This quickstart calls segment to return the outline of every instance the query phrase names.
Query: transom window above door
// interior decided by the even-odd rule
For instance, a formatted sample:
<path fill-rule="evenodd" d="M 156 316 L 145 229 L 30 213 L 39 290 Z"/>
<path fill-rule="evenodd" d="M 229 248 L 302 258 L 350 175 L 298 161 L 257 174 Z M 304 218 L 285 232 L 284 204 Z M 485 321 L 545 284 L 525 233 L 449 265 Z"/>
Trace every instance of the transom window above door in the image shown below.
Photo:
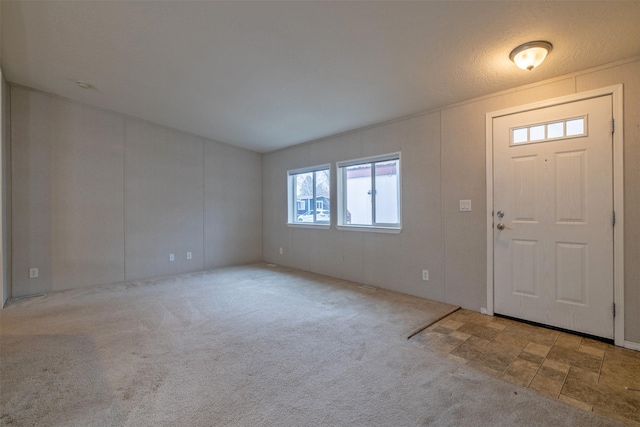
<path fill-rule="evenodd" d="M 587 135 L 587 116 L 571 118 L 564 120 L 541 123 L 512 128 L 510 130 L 510 145 L 518 145 L 545 142 L 555 140 L 580 137 Z"/>

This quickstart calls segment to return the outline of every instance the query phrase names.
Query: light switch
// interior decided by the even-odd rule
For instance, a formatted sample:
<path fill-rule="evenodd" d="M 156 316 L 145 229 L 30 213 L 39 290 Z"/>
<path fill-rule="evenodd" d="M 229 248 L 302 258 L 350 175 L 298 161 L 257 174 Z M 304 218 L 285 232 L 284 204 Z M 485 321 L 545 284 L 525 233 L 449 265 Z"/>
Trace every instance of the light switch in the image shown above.
<path fill-rule="evenodd" d="M 471 200 L 460 200 L 459 203 L 459 210 L 462 212 L 471 212 Z"/>

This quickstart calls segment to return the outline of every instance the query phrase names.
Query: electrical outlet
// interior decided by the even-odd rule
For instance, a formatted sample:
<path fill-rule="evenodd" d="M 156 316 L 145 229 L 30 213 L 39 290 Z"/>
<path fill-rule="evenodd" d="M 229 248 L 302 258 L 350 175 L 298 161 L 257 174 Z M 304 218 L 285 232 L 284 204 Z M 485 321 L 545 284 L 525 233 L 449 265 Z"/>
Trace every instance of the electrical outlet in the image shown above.
<path fill-rule="evenodd" d="M 279 250 L 280 255 L 284 254 L 283 253 L 283 249 L 284 248 L 280 247 Z"/>
<path fill-rule="evenodd" d="M 39 276 L 39 269 L 37 268 L 30 268 L 29 271 L 29 278 L 38 278 Z"/>
<path fill-rule="evenodd" d="M 429 280 L 429 271 L 427 270 L 422 270 L 422 280 L 427 281 Z"/>
<path fill-rule="evenodd" d="M 186 258 L 187 260 L 191 260 L 192 258 L 192 252 L 187 252 L 186 254 Z"/>
<path fill-rule="evenodd" d="M 175 261 L 175 254 L 169 254 L 169 261 L 171 262 Z"/>

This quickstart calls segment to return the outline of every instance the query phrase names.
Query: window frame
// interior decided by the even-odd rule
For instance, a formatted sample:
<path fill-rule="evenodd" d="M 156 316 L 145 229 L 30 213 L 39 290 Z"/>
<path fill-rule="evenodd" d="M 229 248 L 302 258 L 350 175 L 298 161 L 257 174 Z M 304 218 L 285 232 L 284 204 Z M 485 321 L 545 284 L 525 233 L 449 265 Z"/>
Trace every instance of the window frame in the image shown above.
<path fill-rule="evenodd" d="M 401 152 L 397 152 L 382 155 L 367 157 L 337 162 L 336 164 L 338 191 L 337 223 L 336 227 L 341 230 L 354 230 L 397 234 L 401 232 L 402 228 L 402 195 Z M 350 224 L 346 222 L 347 212 L 347 200 L 346 181 L 347 167 L 369 164 L 372 170 L 371 177 L 371 192 L 375 195 L 371 199 L 372 208 L 371 215 L 371 225 L 355 224 Z M 375 163 L 398 160 L 397 175 L 397 199 L 398 223 L 375 223 L 375 217 L 376 194 L 375 189 Z"/>
<path fill-rule="evenodd" d="M 316 172 L 328 170 L 329 174 L 329 200 L 331 200 L 331 164 L 324 164 L 309 167 L 290 170 L 287 171 L 287 208 L 288 212 L 287 221 L 288 226 L 307 228 L 314 228 L 329 229 L 331 225 L 331 206 L 329 206 L 329 221 L 318 221 L 316 218 L 318 210 L 315 206 L 317 205 L 316 185 Z M 296 222 L 298 201 L 296 191 L 296 185 L 295 180 L 297 175 L 312 173 L 313 180 L 312 187 L 312 203 L 308 203 L 313 207 L 313 216 L 314 218 L 312 222 Z"/>

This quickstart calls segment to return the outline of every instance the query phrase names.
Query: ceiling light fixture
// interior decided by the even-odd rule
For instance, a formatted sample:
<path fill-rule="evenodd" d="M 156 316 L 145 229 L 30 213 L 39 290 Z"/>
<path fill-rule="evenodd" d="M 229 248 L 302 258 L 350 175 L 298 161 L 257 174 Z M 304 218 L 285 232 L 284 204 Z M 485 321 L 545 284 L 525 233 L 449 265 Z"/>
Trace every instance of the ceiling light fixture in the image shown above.
<path fill-rule="evenodd" d="M 86 89 L 90 89 L 91 87 L 92 86 L 88 83 L 83 81 L 78 80 L 77 82 L 76 80 L 77 85 L 81 88 Z"/>
<path fill-rule="evenodd" d="M 510 59 L 521 69 L 530 71 L 542 63 L 548 54 L 553 48 L 552 44 L 546 41 L 533 41 L 521 45 L 515 48 L 510 54 Z"/>

